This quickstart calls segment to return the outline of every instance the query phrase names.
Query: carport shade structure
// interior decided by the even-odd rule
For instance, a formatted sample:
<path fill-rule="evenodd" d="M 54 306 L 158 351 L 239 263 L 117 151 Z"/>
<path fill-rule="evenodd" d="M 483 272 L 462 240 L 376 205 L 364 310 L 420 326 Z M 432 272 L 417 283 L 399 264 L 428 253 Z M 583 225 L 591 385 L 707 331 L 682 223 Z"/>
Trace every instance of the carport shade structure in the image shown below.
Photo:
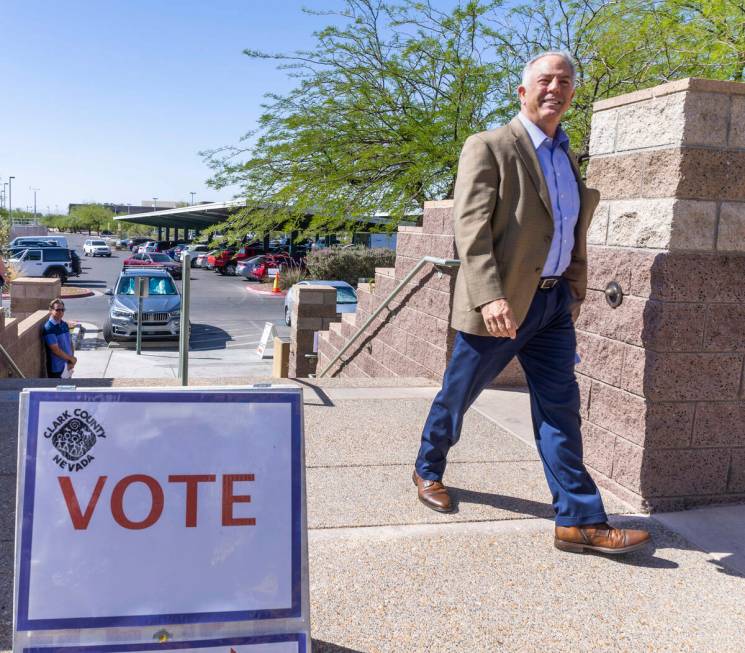
<path fill-rule="evenodd" d="M 245 202 L 240 199 L 226 202 L 201 204 L 171 209 L 160 210 L 149 212 L 116 216 L 113 220 L 136 223 L 158 228 L 159 234 L 159 240 L 162 239 L 162 229 L 166 227 L 167 239 L 170 228 L 198 231 L 225 221 L 229 215 L 244 206 Z"/>
<path fill-rule="evenodd" d="M 230 214 L 245 206 L 245 200 L 234 200 L 220 203 L 207 203 L 157 211 L 123 215 L 114 217 L 114 221 L 126 221 L 158 228 L 158 239 L 162 241 L 162 228 L 166 228 L 166 240 L 170 240 L 169 235 L 170 228 L 190 230 L 200 230 L 225 221 Z M 384 224 L 390 220 L 386 214 L 378 214 L 367 218 L 356 218 L 355 220 L 363 225 L 371 226 Z M 404 220 L 399 223 L 403 226 L 414 226 L 420 223 L 421 215 L 411 216 L 412 220 Z"/>

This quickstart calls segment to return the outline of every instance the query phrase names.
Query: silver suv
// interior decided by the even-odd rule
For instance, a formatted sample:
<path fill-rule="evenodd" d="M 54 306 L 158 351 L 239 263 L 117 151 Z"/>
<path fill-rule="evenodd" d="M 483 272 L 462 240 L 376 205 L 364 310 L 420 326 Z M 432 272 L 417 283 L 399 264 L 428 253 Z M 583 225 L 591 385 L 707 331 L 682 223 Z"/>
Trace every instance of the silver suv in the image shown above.
<path fill-rule="evenodd" d="M 138 269 L 124 268 L 121 273 L 115 287 L 105 292 L 111 297 L 109 312 L 103 327 L 103 337 L 108 342 L 132 339 L 136 338 L 137 326 L 138 298 L 135 293 L 137 277 L 148 277 L 148 296 L 143 298 L 143 311 L 142 334 L 143 339 L 171 339 L 179 337 L 180 323 L 181 296 L 170 274 L 163 269 Z"/>

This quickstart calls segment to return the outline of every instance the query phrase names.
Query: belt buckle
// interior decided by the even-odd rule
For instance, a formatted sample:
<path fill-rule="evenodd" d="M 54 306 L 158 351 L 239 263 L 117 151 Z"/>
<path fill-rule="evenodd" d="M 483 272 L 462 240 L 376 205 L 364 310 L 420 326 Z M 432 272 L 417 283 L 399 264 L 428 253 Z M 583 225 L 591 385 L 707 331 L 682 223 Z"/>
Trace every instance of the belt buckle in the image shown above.
<path fill-rule="evenodd" d="M 546 289 L 551 289 L 558 283 L 558 279 L 554 278 L 546 278 L 541 281 L 539 285 L 539 289 L 545 290 Z"/>

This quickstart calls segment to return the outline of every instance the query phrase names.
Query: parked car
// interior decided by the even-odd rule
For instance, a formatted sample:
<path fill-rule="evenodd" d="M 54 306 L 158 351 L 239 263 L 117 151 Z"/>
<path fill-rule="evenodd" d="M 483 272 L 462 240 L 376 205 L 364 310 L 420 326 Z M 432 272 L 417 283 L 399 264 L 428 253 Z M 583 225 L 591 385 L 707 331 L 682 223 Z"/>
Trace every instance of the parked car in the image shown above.
<path fill-rule="evenodd" d="M 46 235 L 47 236 L 27 236 L 14 238 L 9 244 L 11 248 L 24 246 L 38 246 L 38 243 L 42 242 L 48 245 L 61 247 L 65 248 L 69 247 L 66 237 Z"/>
<path fill-rule="evenodd" d="M 198 267 L 197 262 L 199 255 L 205 253 L 209 253 L 209 247 L 205 244 L 191 244 L 186 246 L 186 248 L 176 252 L 176 260 L 181 261 L 184 252 L 188 252 L 191 257 L 191 267 Z"/>
<path fill-rule="evenodd" d="M 163 253 L 151 252 L 142 254 L 136 254 L 130 257 L 123 262 L 123 267 L 133 267 L 142 266 L 151 267 L 155 266 L 165 269 L 175 278 L 182 278 L 182 267 L 167 255 Z"/>
<path fill-rule="evenodd" d="M 325 285 L 335 287 L 337 295 L 337 304 L 336 309 L 337 313 L 352 313 L 356 312 L 357 304 L 357 296 L 353 287 L 348 283 L 344 281 L 326 280 L 303 280 L 293 285 L 287 293 L 285 297 L 284 308 L 285 322 L 287 326 L 291 326 L 291 317 L 294 305 L 297 300 L 297 287 L 304 285 Z"/>
<path fill-rule="evenodd" d="M 127 239 L 126 245 L 132 252 L 141 245 L 145 243 L 149 242 L 150 239 L 143 237 L 135 237 Z"/>
<path fill-rule="evenodd" d="M 19 257 L 22 253 L 31 247 L 38 248 L 44 248 L 57 247 L 56 243 L 45 241 L 38 241 L 32 244 L 28 243 L 23 244 L 9 247 L 7 253 L 9 258 Z"/>
<path fill-rule="evenodd" d="M 138 298 L 135 294 L 137 277 L 148 277 L 148 296 L 143 298 L 142 338 L 147 339 L 169 339 L 178 338 L 180 329 L 181 298 L 175 283 L 169 273 L 162 269 L 148 269 L 124 268 L 121 273 L 114 288 L 107 290 L 105 294 L 111 297 L 108 315 L 103 326 L 103 337 L 108 342 L 136 338 L 137 326 Z"/>
<path fill-rule="evenodd" d="M 137 253 L 158 252 L 157 246 L 158 248 L 156 241 L 149 241 L 144 244 L 140 245 L 136 252 Z"/>
<path fill-rule="evenodd" d="M 209 256 L 219 252 L 219 250 L 210 250 L 206 252 L 201 252 L 197 255 L 195 267 L 198 267 L 208 269 L 209 267 Z"/>
<path fill-rule="evenodd" d="M 261 281 L 268 277 L 271 278 L 275 275 L 277 270 L 281 270 L 288 267 L 294 267 L 298 264 L 287 254 L 281 254 L 265 254 L 253 257 L 239 263 L 236 269 L 237 274 L 243 276 L 247 279 Z"/>
<path fill-rule="evenodd" d="M 263 245 L 256 243 L 244 245 L 239 248 L 230 247 L 222 250 L 218 250 L 218 253 L 208 258 L 209 267 L 216 271 L 229 276 L 235 275 L 237 271 L 237 267 L 240 262 L 263 253 Z"/>
<path fill-rule="evenodd" d="M 73 271 L 70 250 L 66 248 L 55 247 L 26 248 L 15 257 L 9 258 L 9 263 L 13 265 L 19 276 L 34 277 L 58 277 L 63 284 Z"/>
<path fill-rule="evenodd" d="M 111 257 L 111 248 L 103 239 L 87 239 L 84 244 L 83 248 L 84 252 L 84 256 L 102 256 Z"/>

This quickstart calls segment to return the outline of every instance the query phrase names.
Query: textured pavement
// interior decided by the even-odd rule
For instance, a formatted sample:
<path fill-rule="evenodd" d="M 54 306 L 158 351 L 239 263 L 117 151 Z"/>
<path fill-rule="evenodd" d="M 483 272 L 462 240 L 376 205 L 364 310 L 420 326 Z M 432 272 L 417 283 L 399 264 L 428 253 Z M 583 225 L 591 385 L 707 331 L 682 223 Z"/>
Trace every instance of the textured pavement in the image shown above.
<path fill-rule="evenodd" d="M 525 394 L 489 390 L 465 417 L 461 442 L 453 449 L 445 480 L 456 498 L 457 512 L 445 516 L 420 505 L 410 477 L 421 428 L 437 386 L 422 379 L 295 380 L 304 389 L 311 612 L 314 653 L 480 652 L 687 651 L 745 651 L 745 570 L 737 564 L 742 562 L 743 511 L 738 506 L 651 517 L 633 514 L 625 503 L 606 491 L 602 493 L 615 525 L 648 528 L 653 534 L 655 546 L 621 557 L 562 553 L 553 548 L 550 497 L 530 435 Z M 76 380 L 79 385 L 151 386 L 177 385 L 175 378 Z M 193 385 L 226 385 L 266 382 L 266 377 L 192 377 Z M 10 419 L 19 381 L 6 381 L 0 386 L 4 415 Z"/>

